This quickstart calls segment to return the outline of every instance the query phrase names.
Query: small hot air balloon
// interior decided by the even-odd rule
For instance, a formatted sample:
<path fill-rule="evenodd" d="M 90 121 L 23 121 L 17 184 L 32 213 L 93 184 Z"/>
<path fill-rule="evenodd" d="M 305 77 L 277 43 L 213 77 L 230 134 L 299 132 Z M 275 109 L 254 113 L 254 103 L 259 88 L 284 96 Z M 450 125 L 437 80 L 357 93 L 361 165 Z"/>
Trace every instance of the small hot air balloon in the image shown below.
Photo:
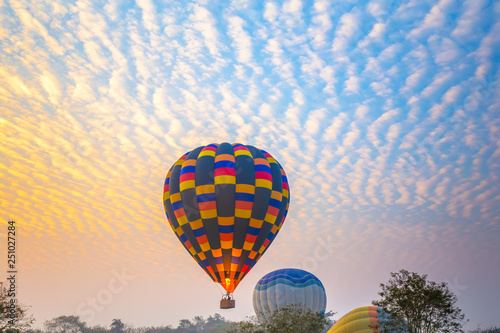
<path fill-rule="evenodd" d="M 289 204 L 289 190 L 287 178 L 281 165 L 267 152 L 248 145 L 223 143 L 198 147 L 183 155 L 169 170 L 165 181 L 163 198 L 166 215 L 174 232 L 189 253 L 214 282 L 220 283 L 227 293 L 221 302 L 221 308 L 235 307 L 231 294 L 240 282 L 261 257 L 275 238 L 285 219 Z"/>
<path fill-rule="evenodd" d="M 253 294 L 253 301 L 254 311 L 261 320 L 269 317 L 274 311 L 290 306 L 295 306 L 305 309 L 309 309 L 313 312 L 324 313 L 326 308 L 326 295 L 324 287 L 320 280 L 312 274 L 304 270 L 291 268 L 277 270 L 269 273 L 262 277 L 255 286 Z"/>
<path fill-rule="evenodd" d="M 383 328 L 384 322 L 388 315 L 382 308 L 374 306 L 365 306 L 353 310 L 346 314 L 337 321 L 327 333 L 376 333 L 381 332 L 381 328 Z"/>

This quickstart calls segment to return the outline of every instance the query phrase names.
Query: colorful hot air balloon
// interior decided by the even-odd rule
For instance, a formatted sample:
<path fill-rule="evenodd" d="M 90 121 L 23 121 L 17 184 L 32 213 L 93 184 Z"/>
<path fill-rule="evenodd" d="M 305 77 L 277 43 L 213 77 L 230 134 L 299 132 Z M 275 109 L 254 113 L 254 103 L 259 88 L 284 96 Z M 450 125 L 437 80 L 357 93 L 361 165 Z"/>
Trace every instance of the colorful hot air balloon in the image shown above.
<path fill-rule="evenodd" d="M 323 285 L 317 277 L 310 273 L 301 269 L 288 268 L 277 270 L 269 273 L 262 277 L 255 286 L 253 294 L 253 302 L 254 310 L 259 319 L 268 318 L 270 314 L 280 308 L 284 308 L 290 306 L 297 306 L 304 309 L 309 309 L 313 312 L 324 313 L 326 308 L 326 293 Z"/>
<path fill-rule="evenodd" d="M 372 333 L 381 332 L 380 328 L 383 328 L 385 318 L 387 317 L 382 308 L 374 306 L 364 306 L 351 311 L 339 319 L 327 333 Z"/>
<path fill-rule="evenodd" d="M 289 189 L 285 172 L 279 163 L 268 153 L 249 145 L 223 143 L 199 147 L 183 155 L 170 169 L 165 180 L 163 200 L 166 214 L 173 231 L 190 254 L 213 281 L 220 283 L 230 296 L 240 282 L 260 258 L 277 235 L 285 219 L 289 203 Z"/>

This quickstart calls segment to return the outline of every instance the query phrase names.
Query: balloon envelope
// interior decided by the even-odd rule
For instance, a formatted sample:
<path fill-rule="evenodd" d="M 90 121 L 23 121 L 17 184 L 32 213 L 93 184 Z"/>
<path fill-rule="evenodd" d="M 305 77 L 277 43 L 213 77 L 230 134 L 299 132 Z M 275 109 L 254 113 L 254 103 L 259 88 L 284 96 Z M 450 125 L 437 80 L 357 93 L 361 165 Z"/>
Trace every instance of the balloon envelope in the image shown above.
<path fill-rule="evenodd" d="M 163 198 L 166 215 L 175 234 L 190 254 L 213 281 L 220 283 L 227 292 L 231 293 L 264 253 L 277 235 L 285 219 L 289 203 L 289 191 L 287 178 L 281 165 L 268 153 L 249 145 L 222 143 L 199 147 L 183 155 L 170 169 L 165 179 Z"/>
<path fill-rule="evenodd" d="M 378 327 L 383 327 L 383 324 L 385 316 L 382 308 L 374 306 L 364 306 L 351 311 L 339 319 L 327 333 L 373 333 L 382 331 Z"/>
<path fill-rule="evenodd" d="M 253 302 L 254 310 L 259 318 L 266 318 L 273 312 L 281 308 L 295 305 L 304 309 L 309 309 L 313 312 L 317 312 L 324 313 L 326 308 L 326 295 L 324 287 L 320 280 L 312 274 L 304 270 L 291 268 L 287 268 L 274 271 L 267 274 L 259 280 L 254 289 L 253 296 Z"/>

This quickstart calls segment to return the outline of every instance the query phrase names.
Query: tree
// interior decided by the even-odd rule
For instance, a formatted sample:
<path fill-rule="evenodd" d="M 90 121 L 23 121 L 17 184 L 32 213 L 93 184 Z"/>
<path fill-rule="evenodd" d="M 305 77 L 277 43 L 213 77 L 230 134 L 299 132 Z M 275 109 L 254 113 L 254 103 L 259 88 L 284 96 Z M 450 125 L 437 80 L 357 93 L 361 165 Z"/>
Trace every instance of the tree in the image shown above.
<path fill-rule="evenodd" d="M 224 317 L 217 313 L 214 314 L 216 315 L 210 316 L 208 317 L 204 326 L 205 330 L 213 333 L 218 332 L 226 332 L 227 329 L 230 325 L 230 323 L 226 321 Z"/>
<path fill-rule="evenodd" d="M 14 298 L 12 296 L 13 291 L 9 290 L 5 287 L 3 282 L 0 282 L 0 332 L 9 332 L 9 329 L 14 332 L 19 331 L 25 331 L 31 326 L 34 321 L 33 316 L 28 313 L 29 308 L 21 304 Z"/>
<path fill-rule="evenodd" d="M 115 333 L 122 333 L 126 332 L 124 330 L 125 326 L 120 319 L 113 319 L 111 325 L 110 324 L 111 330 L 110 332 Z"/>
<path fill-rule="evenodd" d="M 89 326 L 84 322 L 82 322 L 78 316 L 60 316 L 44 322 L 44 326 L 45 328 L 44 333 L 109 333 L 107 332 L 117 333 L 126 332 L 124 329 L 125 325 L 118 319 L 114 319 L 111 325 L 111 331 L 102 326 Z M 37 331 L 33 331 L 33 333 L 40 333 Z"/>
<path fill-rule="evenodd" d="M 383 308 L 387 311 L 388 315 L 381 328 L 383 332 L 405 331 L 409 333 L 459 332 L 463 332 L 464 316 L 461 309 L 455 306 L 457 299 L 455 295 L 449 290 L 446 283 L 438 283 L 427 280 L 427 275 L 421 275 L 403 269 L 396 273 L 391 273 L 391 277 L 387 284 L 380 284 L 381 290 L 379 293 L 382 299 L 373 301 L 372 304 Z"/>
<path fill-rule="evenodd" d="M 98 326 L 90 326 L 92 327 L 86 326 L 83 332 L 86 333 L 106 333 L 110 332 L 108 329 L 102 326 L 96 325 Z"/>
<path fill-rule="evenodd" d="M 469 332 L 472 333 L 500 333 L 500 327 L 493 327 L 485 329 L 480 329 L 479 327 L 475 330 Z"/>
<path fill-rule="evenodd" d="M 79 316 L 59 316 L 59 317 L 49 320 L 44 323 L 45 330 L 50 333 L 82 333 L 86 331 L 86 322 L 81 322 Z"/>
<path fill-rule="evenodd" d="M 250 317 L 247 321 L 238 322 L 234 323 L 228 332 L 235 333 L 321 333 L 330 322 L 327 318 L 334 315 L 330 312 L 323 314 L 313 312 L 309 309 L 304 309 L 299 306 L 288 306 L 272 313 L 269 317 L 260 321 L 254 316 Z"/>

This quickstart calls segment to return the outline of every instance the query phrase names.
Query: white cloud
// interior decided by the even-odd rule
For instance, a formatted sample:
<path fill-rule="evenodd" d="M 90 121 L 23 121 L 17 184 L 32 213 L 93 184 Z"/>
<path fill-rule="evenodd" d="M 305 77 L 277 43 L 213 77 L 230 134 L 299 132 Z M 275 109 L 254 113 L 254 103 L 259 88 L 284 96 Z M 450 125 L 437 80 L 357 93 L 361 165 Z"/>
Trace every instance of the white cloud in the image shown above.
<path fill-rule="evenodd" d="M 56 105 L 58 104 L 62 94 L 61 91 L 59 82 L 55 75 L 49 72 L 44 72 L 40 77 L 40 79 L 42 86 L 47 93 L 50 101 L 51 103 Z"/>
<path fill-rule="evenodd" d="M 342 142 L 342 144 L 344 147 L 344 148 L 348 147 L 352 147 L 357 140 L 359 139 L 361 132 L 359 129 L 354 126 L 351 126 L 351 131 L 347 132 Z"/>
<path fill-rule="evenodd" d="M 461 51 L 455 42 L 448 38 L 443 38 L 441 41 L 440 38 L 434 38 L 437 40 L 435 43 L 433 38 L 429 38 L 429 43 L 434 50 L 434 62 L 440 66 L 448 66 L 453 64 L 457 62 L 460 58 L 462 52 Z"/>
<path fill-rule="evenodd" d="M 302 1 L 300 0 L 288 0 L 283 4 L 283 8 L 284 12 L 289 13 L 291 13 L 295 15 L 301 14 L 303 8 Z"/>
<path fill-rule="evenodd" d="M 411 195 L 407 188 L 401 185 L 397 187 L 397 191 L 399 192 L 400 196 L 395 202 L 395 203 L 400 204 L 410 204 L 411 200 L 410 199 L 410 195 Z"/>
<path fill-rule="evenodd" d="M 113 61 L 113 65 L 117 67 L 120 66 L 124 66 L 127 62 L 126 58 L 116 46 L 108 34 L 110 31 L 103 15 L 95 11 L 87 1 L 83 0 L 79 0 L 76 5 L 78 6 L 78 23 L 76 33 L 80 40 L 85 42 L 97 38 L 101 41 L 102 45 L 108 49 L 111 53 Z"/>
<path fill-rule="evenodd" d="M 433 80 L 428 86 L 423 89 L 421 95 L 424 97 L 428 97 L 433 94 L 445 84 L 449 82 L 453 76 L 453 72 L 449 71 L 440 71 L 442 72 L 438 72 L 434 77 Z"/>
<path fill-rule="evenodd" d="M 369 141 L 377 148 L 381 142 L 377 135 L 380 130 L 385 126 L 386 126 L 389 121 L 393 121 L 395 117 L 399 116 L 399 110 L 393 109 L 388 111 L 383 114 L 378 118 L 368 127 L 366 136 Z"/>
<path fill-rule="evenodd" d="M 485 6 L 488 4 L 488 0 L 465 0 L 462 4 L 465 10 L 464 11 L 457 21 L 455 29 L 451 33 L 452 36 L 461 40 L 473 38 L 478 31 L 478 29 L 481 24 L 481 15 L 483 11 Z"/>
<path fill-rule="evenodd" d="M 320 77 L 326 84 L 325 88 L 322 90 L 326 93 L 330 94 L 334 94 L 335 92 L 335 86 L 336 80 L 335 75 L 335 71 L 332 66 L 326 66 L 321 69 L 321 70 L 319 74 Z"/>
<path fill-rule="evenodd" d="M 308 117 L 304 125 L 307 134 L 314 135 L 320 134 L 320 128 L 322 127 L 322 123 L 325 118 L 327 114 L 327 110 L 323 108 L 322 109 L 314 110 L 313 111 L 309 113 Z"/>
<path fill-rule="evenodd" d="M 102 49 L 101 46 L 93 41 L 86 41 L 84 44 L 84 49 L 90 61 L 96 66 L 103 70 L 109 68 L 109 62 Z"/>
<path fill-rule="evenodd" d="M 386 31 L 386 24 L 382 23 L 376 23 L 368 35 L 369 38 L 376 39 L 376 40 L 381 39 Z"/>
<path fill-rule="evenodd" d="M 322 139 L 325 141 L 336 141 L 342 131 L 343 126 L 344 128 L 345 121 L 348 117 L 345 113 L 341 113 L 335 117 L 332 121 L 332 122 L 329 126 L 325 131 Z"/>
<path fill-rule="evenodd" d="M 233 40 L 233 45 L 237 51 L 237 60 L 242 63 L 248 64 L 252 59 L 252 43 L 251 38 L 248 34 L 243 28 L 245 25 L 245 23 L 241 17 L 233 16 L 228 19 L 229 22 L 228 31 Z"/>
<path fill-rule="evenodd" d="M 325 1 L 322 2 L 325 4 L 317 4 L 322 9 L 317 11 L 317 13 L 313 16 L 312 21 L 315 24 L 310 28 L 308 30 L 308 34 L 312 40 L 312 44 L 314 48 L 319 48 L 327 45 L 327 41 L 329 40 L 328 33 L 333 27 L 333 23 L 329 14 L 326 7 L 329 4 Z M 319 2 L 316 0 L 315 5 Z"/>
<path fill-rule="evenodd" d="M 272 23 L 274 22 L 279 14 L 279 10 L 277 5 L 273 2 L 266 2 L 265 6 L 265 10 L 263 15 L 264 19 Z"/>
<path fill-rule="evenodd" d="M 194 5 L 193 13 L 190 17 L 191 21 L 193 21 L 193 26 L 204 38 L 204 43 L 211 55 L 216 56 L 220 54 L 218 47 L 218 31 L 215 26 L 216 22 L 214 18 L 210 12 L 205 8 L 198 5 Z"/>
<path fill-rule="evenodd" d="M 345 89 L 344 91 L 356 93 L 359 93 L 360 86 L 359 83 L 359 78 L 355 76 L 350 76 L 345 82 Z"/>
<path fill-rule="evenodd" d="M 156 14 L 158 11 L 152 1 L 153 0 L 136 0 L 137 5 L 142 9 L 142 13 L 143 23 L 145 27 L 151 34 L 155 34 L 159 31 L 159 27 L 157 23 L 158 19 Z M 152 46 L 155 46 L 154 42 Z"/>
<path fill-rule="evenodd" d="M 364 105 L 360 105 L 356 110 L 355 115 L 356 118 L 361 120 L 365 118 L 369 111 L 370 110 L 368 106 L 363 104 Z"/>
<path fill-rule="evenodd" d="M 390 143 L 393 143 L 400 137 L 401 133 L 402 127 L 401 123 L 394 123 L 396 124 L 392 124 L 389 128 L 386 136 L 386 140 Z"/>
<path fill-rule="evenodd" d="M 266 51 L 271 55 L 272 63 L 275 67 L 276 72 L 278 72 L 281 78 L 286 79 L 291 79 L 293 76 L 293 67 L 289 60 L 285 58 L 285 52 L 281 47 L 280 42 L 276 39 L 269 39 L 265 48 Z"/>
<path fill-rule="evenodd" d="M 335 37 L 332 44 L 332 50 L 335 52 L 344 51 L 349 43 L 356 35 L 360 33 L 360 14 L 356 9 L 350 12 L 343 15 L 339 20 L 339 26 L 335 32 Z"/>
<path fill-rule="evenodd" d="M 455 4 L 455 0 L 440 0 L 437 4 L 433 6 L 420 25 L 414 29 L 409 33 L 409 37 L 413 37 L 422 35 L 424 31 L 425 32 L 430 30 L 433 31 L 440 28 L 444 25 L 448 18 L 447 11 Z"/>
<path fill-rule="evenodd" d="M 51 36 L 47 28 L 34 17 L 24 8 L 22 8 L 20 3 L 12 3 L 12 6 L 16 14 L 19 18 L 27 30 L 27 35 L 30 35 L 31 32 L 39 33 L 45 41 L 51 52 L 52 52 L 56 55 L 64 55 L 65 50 L 53 36 Z"/>
<path fill-rule="evenodd" d="M 367 4 L 366 9 L 368 13 L 369 13 L 378 20 L 385 19 L 389 16 L 390 13 L 388 8 L 387 7 L 388 4 L 386 0 L 372 0 Z"/>
<path fill-rule="evenodd" d="M 375 91 L 377 95 L 381 96 L 388 95 L 393 93 L 393 90 L 387 87 L 389 86 L 390 82 L 389 78 L 384 78 L 382 81 L 378 82 L 372 82 L 370 85 L 371 88 Z"/>
<path fill-rule="evenodd" d="M 17 75 L 13 75 L 9 73 L 5 68 L 0 67 L 0 77 L 2 81 L 3 85 L 8 86 L 13 93 L 18 94 L 22 96 L 31 96 L 32 92 L 22 78 Z M 10 94 L 6 89 L 5 91 L 6 94 Z"/>

